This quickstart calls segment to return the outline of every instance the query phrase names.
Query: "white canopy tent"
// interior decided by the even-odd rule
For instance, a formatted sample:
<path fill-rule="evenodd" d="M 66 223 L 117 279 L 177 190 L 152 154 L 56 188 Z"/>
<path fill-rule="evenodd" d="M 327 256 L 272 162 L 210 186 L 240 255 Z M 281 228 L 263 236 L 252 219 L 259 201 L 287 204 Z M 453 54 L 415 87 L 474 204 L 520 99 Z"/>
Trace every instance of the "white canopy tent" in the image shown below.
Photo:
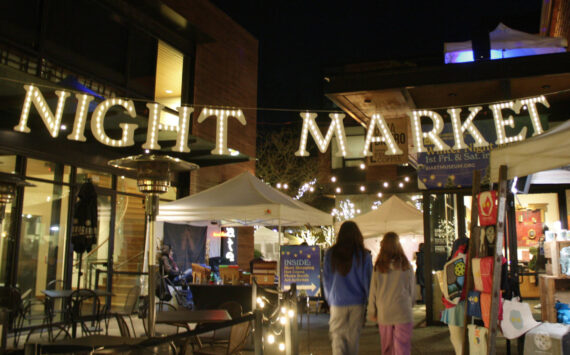
<path fill-rule="evenodd" d="M 423 216 L 422 212 L 404 201 L 395 195 L 393 195 L 376 209 L 351 219 L 357 223 L 365 239 L 367 238 L 380 237 L 387 232 L 392 231 L 400 235 L 423 235 Z M 337 223 L 336 230 L 338 231 L 341 223 Z"/>
<path fill-rule="evenodd" d="M 570 120 L 567 121 L 550 130 L 540 135 L 529 138 L 521 142 L 492 150 L 490 156 L 490 177 L 492 182 L 498 182 L 499 168 L 502 165 L 507 166 L 507 179 L 511 180 L 515 177 L 523 177 L 533 174 L 531 181 L 537 183 L 570 183 L 570 175 L 568 169 L 570 162 Z"/>
<path fill-rule="evenodd" d="M 158 221 L 204 225 L 214 221 L 223 226 L 251 226 L 258 225 L 278 227 L 278 245 L 281 245 L 281 226 L 301 226 L 305 225 L 320 226 L 333 225 L 332 216 L 328 214 L 292 198 L 271 187 L 248 172 L 246 172 L 223 183 L 198 193 L 160 206 Z M 277 253 L 278 259 L 281 253 Z"/>
<path fill-rule="evenodd" d="M 246 172 L 214 187 L 181 199 L 161 205 L 157 220 L 176 223 L 209 224 L 213 221 L 219 222 L 223 226 L 251 226 L 255 225 L 274 226 L 297 226 L 308 225 L 317 226 L 332 225 L 332 216 L 328 214 L 292 198 L 271 187 L 248 172 Z"/>
<path fill-rule="evenodd" d="M 387 232 L 392 231 L 398 234 L 401 238 L 401 243 L 408 258 L 412 260 L 414 251 L 417 251 L 419 243 L 423 242 L 423 213 L 395 195 L 392 195 L 389 199 L 380 205 L 377 209 L 351 219 L 357 224 L 363 235 L 366 247 L 370 249 L 374 258 L 375 258 L 379 250 L 379 242 L 382 236 Z M 338 232 L 341 223 L 337 223 L 335 227 Z"/>
<path fill-rule="evenodd" d="M 565 52 L 568 45 L 567 40 L 562 37 L 548 37 L 524 32 L 512 29 L 501 23 L 494 30 L 489 33 L 489 37 L 491 50 L 491 59 L 495 59 L 542 54 Z M 472 41 L 465 41 L 461 42 L 449 42 L 444 44 L 445 62 L 450 63 L 473 61 L 472 46 Z"/>

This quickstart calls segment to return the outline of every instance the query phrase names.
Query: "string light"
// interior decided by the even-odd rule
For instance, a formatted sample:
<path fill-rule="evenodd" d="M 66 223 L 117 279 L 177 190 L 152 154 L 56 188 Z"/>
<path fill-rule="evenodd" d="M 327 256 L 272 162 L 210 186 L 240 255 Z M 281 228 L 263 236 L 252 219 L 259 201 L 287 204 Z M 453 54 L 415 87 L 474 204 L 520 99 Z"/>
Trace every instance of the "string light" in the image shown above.
<path fill-rule="evenodd" d="M 331 182 L 333 182 L 333 183 L 337 181 L 337 178 L 334 176 L 331 177 Z"/>
<path fill-rule="evenodd" d="M 337 219 L 339 221 L 341 221 L 349 219 L 354 218 L 356 212 L 354 204 L 348 199 L 339 202 L 339 205 L 340 209 L 338 209 L 334 208 L 331 213 L 331 215 Z"/>
<path fill-rule="evenodd" d="M 317 179 L 315 178 L 309 182 L 304 184 L 299 188 L 297 193 L 294 199 L 298 200 L 303 197 L 306 192 L 308 191 L 313 192 L 314 190 L 314 186 L 316 183 Z"/>

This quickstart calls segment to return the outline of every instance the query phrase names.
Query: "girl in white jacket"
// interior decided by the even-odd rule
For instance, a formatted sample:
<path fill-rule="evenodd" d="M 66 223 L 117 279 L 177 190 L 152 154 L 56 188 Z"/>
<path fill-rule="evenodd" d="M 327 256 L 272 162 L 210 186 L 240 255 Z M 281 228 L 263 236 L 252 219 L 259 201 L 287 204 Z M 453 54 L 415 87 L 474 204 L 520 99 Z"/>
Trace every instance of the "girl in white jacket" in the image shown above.
<path fill-rule="evenodd" d="M 367 313 L 370 320 L 378 323 L 383 355 L 403 355 L 411 353 L 411 343 L 413 324 L 413 314 L 412 310 L 414 303 L 415 279 L 413 270 L 410 263 L 404 253 L 397 234 L 393 232 L 389 232 L 384 235 L 381 243 L 380 252 L 375 264 L 371 281 Z"/>

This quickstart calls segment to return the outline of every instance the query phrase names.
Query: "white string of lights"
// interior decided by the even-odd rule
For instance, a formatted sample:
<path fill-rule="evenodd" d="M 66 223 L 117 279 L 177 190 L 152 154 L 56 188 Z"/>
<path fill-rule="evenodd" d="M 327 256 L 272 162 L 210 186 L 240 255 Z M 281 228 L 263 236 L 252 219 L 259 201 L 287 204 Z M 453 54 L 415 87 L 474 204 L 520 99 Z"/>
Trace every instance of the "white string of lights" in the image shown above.
<path fill-rule="evenodd" d="M 298 190 L 297 195 L 293 198 L 297 200 L 298 200 L 303 197 L 306 192 L 314 192 L 314 187 L 317 181 L 317 179 L 315 178 L 309 182 L 302 185 Z"/>
<path fill-rule="evenodd" d="M 297 312 L 295 307 L 296 303 L 290 304 L 290 302 L 284 302 L 280 309 L 275 309 L 268 317 L 264 317 L 263 322 L 263 340 L 265 344 L 272 345 L 276 344 L 279 351 L 284 352 L 286 348 L 285 337 L 285 328 L 291 326 L 291 323 L 296 321 Z M 265 296 L 261 296 L 256 298 L 257 307 L 262 310 L 273 305 L 271 303 Z"/>

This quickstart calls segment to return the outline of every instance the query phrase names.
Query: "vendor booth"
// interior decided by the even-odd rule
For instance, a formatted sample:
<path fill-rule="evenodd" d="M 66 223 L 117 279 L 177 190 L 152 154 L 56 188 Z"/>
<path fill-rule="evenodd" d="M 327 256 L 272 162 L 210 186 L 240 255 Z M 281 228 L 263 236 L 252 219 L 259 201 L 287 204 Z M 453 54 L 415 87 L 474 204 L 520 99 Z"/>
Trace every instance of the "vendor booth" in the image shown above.
<path fill-rule="evenodd" d="M 570 279 L 565 275 L 560 258 L 562 248 L 570 246 L 570 240 L 567 236 L 568 222 L 568 199 L 570 183 L 569 167 L 570 163 L 570 120 L 551 129 L 543 134 L 506 147 L 493 150 L 490 157 L 490 171 L 492 182 L 497 180 L 499 166 L 503 165 L 507 166 L 507 178 L 511 180 L 526 179 L 526 191 L 517 191 L 516 184 L 513 184 L 513 192 L 520 192 L 527 193 L 529 185 L 540 184 L 546 186 L 551 185 L 550 190 L 557 194 L 558 220 L 554 223 L 550 223 L 549 230 L 540 232 L 540 240 L 544 242 L 544 255 L 547 261 L 545 273 L 540 275 L 540 297 L 542 316 L 542 321 L 558 322 L 555 302 L 570 303 L 570 296 L 566 290 L 570 287 Z M 536 214 L 535 219 L 541 218 L 541 214 Z M 527 195 L 518 195 L 517 199 L 521 198 Z M 523 248 L 525 244 L 514 247 Z M 517 214 L 516 223 L 520 222 Z"/>
<path fill-rule="evenodd" d="M 328 214 L 294 199 L 271 187 L 248 172 L 246 172 L 227 181 L 204 191 L 160 206 L 160 212 L 156 220 L 164 222 L 200 226 L 210 226 L 214 224 L 219 227 L 260 226 L 274 226 L 278 228 L 278 245 L 281 245 L 281 226 L 301 226 L 306 225 L 317 226 L 332 225 L 332 216 Z M 245 303 L 251 302 L 251 298 L 244 296 L 243 285 L 224 285 L 224 289 L 211 285 L 191 285 L 197 308 L 212 307 L 214 302 L 219 304 L 225 300 L 235 299 L 231 290 L 235 289 Z M 236 235 L 234 244 L 239 244 L 239 235 Z M 160 239 L 160 227 L 158 227 L 156 237 Z M 201 305 L 197 297 L 203 299 L 205 303 Z"/>
<path fill-rule="evenodd" d="M 374 261 L 379 252 L 380 242 L 385 233 L 391 231 L 397 233 L 400 237 L 402 246 L 409 260 L 413 261 L 414 254 L 418 249 L 419 244 L 423 242 L 423 235 L 424 231 L 423 222 L 423 216 L 422 212 L 404 201 L 396 195 L 393 195 L 376 209 L 351 219 L 359 226 L 364 238 L 364 244 L 371 251 Z M 336 223 L 336 229 L 338 230 L 341 223 Z"/>

